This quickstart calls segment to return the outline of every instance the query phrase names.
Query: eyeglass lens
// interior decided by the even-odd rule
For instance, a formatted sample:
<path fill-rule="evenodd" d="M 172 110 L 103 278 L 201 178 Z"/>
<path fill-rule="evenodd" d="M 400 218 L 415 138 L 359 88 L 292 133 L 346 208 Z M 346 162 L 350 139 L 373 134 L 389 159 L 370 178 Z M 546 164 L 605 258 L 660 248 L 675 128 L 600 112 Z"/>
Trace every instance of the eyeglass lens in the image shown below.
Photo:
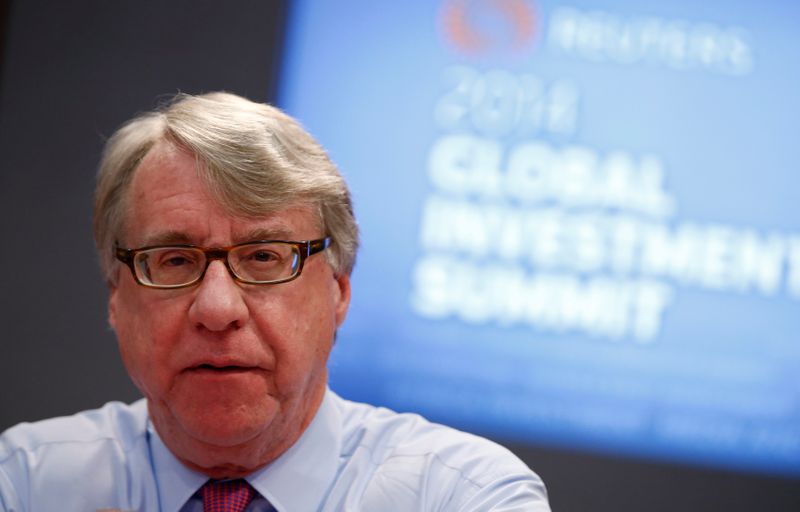
<path fill-rule="evenodd" d="M 271 242 L 241 245 L 230 250 L 227 257 L 229 267 L 240 280 L 251 282 L 269 282 L 287 279 L 293 276 L 298 270 L 300 262 L 300 252 L 294 244 Z M 207 257 L 203 250 L 195 248 L 175 247 L 162 247 L 142 251 L 136 254 L 134 264 L 138 278 L 148 284 L 171 286 L 177 286 L 193 282 L 201 276 L 207 267 Z"/>

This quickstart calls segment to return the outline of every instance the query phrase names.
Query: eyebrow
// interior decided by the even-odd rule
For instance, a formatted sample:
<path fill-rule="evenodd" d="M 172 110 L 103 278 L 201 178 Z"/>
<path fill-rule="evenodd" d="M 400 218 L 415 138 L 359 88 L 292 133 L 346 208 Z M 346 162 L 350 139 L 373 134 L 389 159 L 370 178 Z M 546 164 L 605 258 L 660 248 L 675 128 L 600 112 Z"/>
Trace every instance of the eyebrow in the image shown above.
<path fill-rule="evenodd" d="M 260 240 L 292 240 L 291 230 L 288 227 L 280 226 L 270 228 L 256 228 L 246 232 L 244 236 L 234 238 L 234 244 L 243 243 Z M 144 238 L 142 245 L 144 247 L 167 245 L 196 245 L 196 242 L 185 232 L 171 230 L 153 234 Z"/>
<path fill-rule="evenodd" d="M 281 226 L 277 226 L 273 228 L 256 228 L 247 232 L 244 237 L 240 239 L 237 237 L 238 242 L 243 242 L 259 240 L 291 240 L 292 237 L 291 232 L 288 228 Z"/>
<path fill-rule="evenodd" d="M 144 238 L 142 246 L 173 245 L 171 244 L 187 245 L 191 244 L 191 239 L 186 233 L 178 231 L 166 231 L 164 232 L 160 232 Z"/>

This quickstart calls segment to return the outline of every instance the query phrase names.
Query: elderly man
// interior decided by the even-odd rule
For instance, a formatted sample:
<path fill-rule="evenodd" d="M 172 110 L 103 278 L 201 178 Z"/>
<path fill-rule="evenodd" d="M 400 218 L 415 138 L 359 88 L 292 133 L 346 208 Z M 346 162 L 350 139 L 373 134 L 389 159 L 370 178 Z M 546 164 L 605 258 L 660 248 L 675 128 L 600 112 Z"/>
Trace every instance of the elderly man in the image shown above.
<path fill-rule="evenodd" d="M 0 509 L 7 511 L 76 511 L 99 510 L 176 511 L 434 511 L 549 511 L 545 490 L 539 478 L 507 450 L 486 440 L 405 414 L 343 400 L 328 389 L 326 365 L 338 326 L 345 320 L 351 292 L 349 278 L 359 240 L 347 185 L 322 148 L 293 120 L 274 108 L 223 92 L 199 96 L 180 96 L 162 110 L 140 116 L 122 127 L 108 142 L 99 173 L 95 207 L 95 238 L 109 290 L 109 316 L 126 368 L 145 398 L 131 405 L 111 403 L 100 409 L 11 428 L 0 437 Z"/>

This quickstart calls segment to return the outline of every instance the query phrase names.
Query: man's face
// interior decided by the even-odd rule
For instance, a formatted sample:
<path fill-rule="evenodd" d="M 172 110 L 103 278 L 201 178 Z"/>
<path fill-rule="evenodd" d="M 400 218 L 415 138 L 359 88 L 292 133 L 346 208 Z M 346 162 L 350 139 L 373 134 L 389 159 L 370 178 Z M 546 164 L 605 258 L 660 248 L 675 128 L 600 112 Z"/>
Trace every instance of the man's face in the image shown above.
<path fill-rule="evenodd" d="M 202 281 L 192 287 L 174 290 L 149 289 L 137 284 L 128 269 L 120 264 L 118 284 L 110 289 L 109 320 L 117 334 L 123 360 L 133 380 L 147 398 L 151 417 L 163 441 L 184 463 L 212 474 L 230 475 L 262 465 L 289 447 L 310 422 L 323 396 L 327 378 L 326 364 L 337 327 L 343 322 L 349 302 L 349 277 L 335 276 L 323 253 L 308 258 L 300 276 L 293 281 L 272 285 L 245 285 L 235 282 L 220 259 L 212 261 Z M 137 169 L 129 190 L 126 231 L 120 243 L 128 248 L 176 243 L 188 243 L 208 247 L 222 247 L 258 239 L 310 240 L 325 236 L 313 211 L 301 204 L 266 217 L 252 218 L 233 216 L 212 200 L 197 175 L 195 157 L 162 142 L 150 151 Z"/>

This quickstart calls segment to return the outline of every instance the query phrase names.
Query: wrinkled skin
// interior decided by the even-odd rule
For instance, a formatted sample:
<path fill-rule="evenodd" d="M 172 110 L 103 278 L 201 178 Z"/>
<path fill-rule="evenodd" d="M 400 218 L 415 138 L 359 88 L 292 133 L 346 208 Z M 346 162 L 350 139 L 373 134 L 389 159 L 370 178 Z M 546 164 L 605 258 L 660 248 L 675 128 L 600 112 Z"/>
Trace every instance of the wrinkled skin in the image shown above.
<path fill-rule="evenodd" d="M 109 320 L 117 335 L 122 357 L 130 376 L 148 400 L 149 414 L 163 442 L 185 465 L 215 478 L 240 477 L 266 465 L 290 447 L 307 427 L 321 403 L 327 380 L 326 366 L 336 330 L 346 316 L 350 295 L 349 276 L 336 276 L 323 253 L 307 258 L 302 274 L 293 281 L 275 285 L 246 285 L 235 282 L 221 260 L 212 261 L 201 284 L 179 290 L 155 290 L 138 285 L 125 265 L 118 265 L 118 282 L 110 288 Z M 306 240 L 324 237 L 315 214 L 303 203 L 263 218 L 233 216 L 211 198 L 197 174 L 195 157 L 163 142 L 150 151 L 136 171 L 129 192 L 129 210 L 122 245 L 131 248 L 168 243 L 188 243 L 209 247 L 223 247 L 259 238 Z"/>

